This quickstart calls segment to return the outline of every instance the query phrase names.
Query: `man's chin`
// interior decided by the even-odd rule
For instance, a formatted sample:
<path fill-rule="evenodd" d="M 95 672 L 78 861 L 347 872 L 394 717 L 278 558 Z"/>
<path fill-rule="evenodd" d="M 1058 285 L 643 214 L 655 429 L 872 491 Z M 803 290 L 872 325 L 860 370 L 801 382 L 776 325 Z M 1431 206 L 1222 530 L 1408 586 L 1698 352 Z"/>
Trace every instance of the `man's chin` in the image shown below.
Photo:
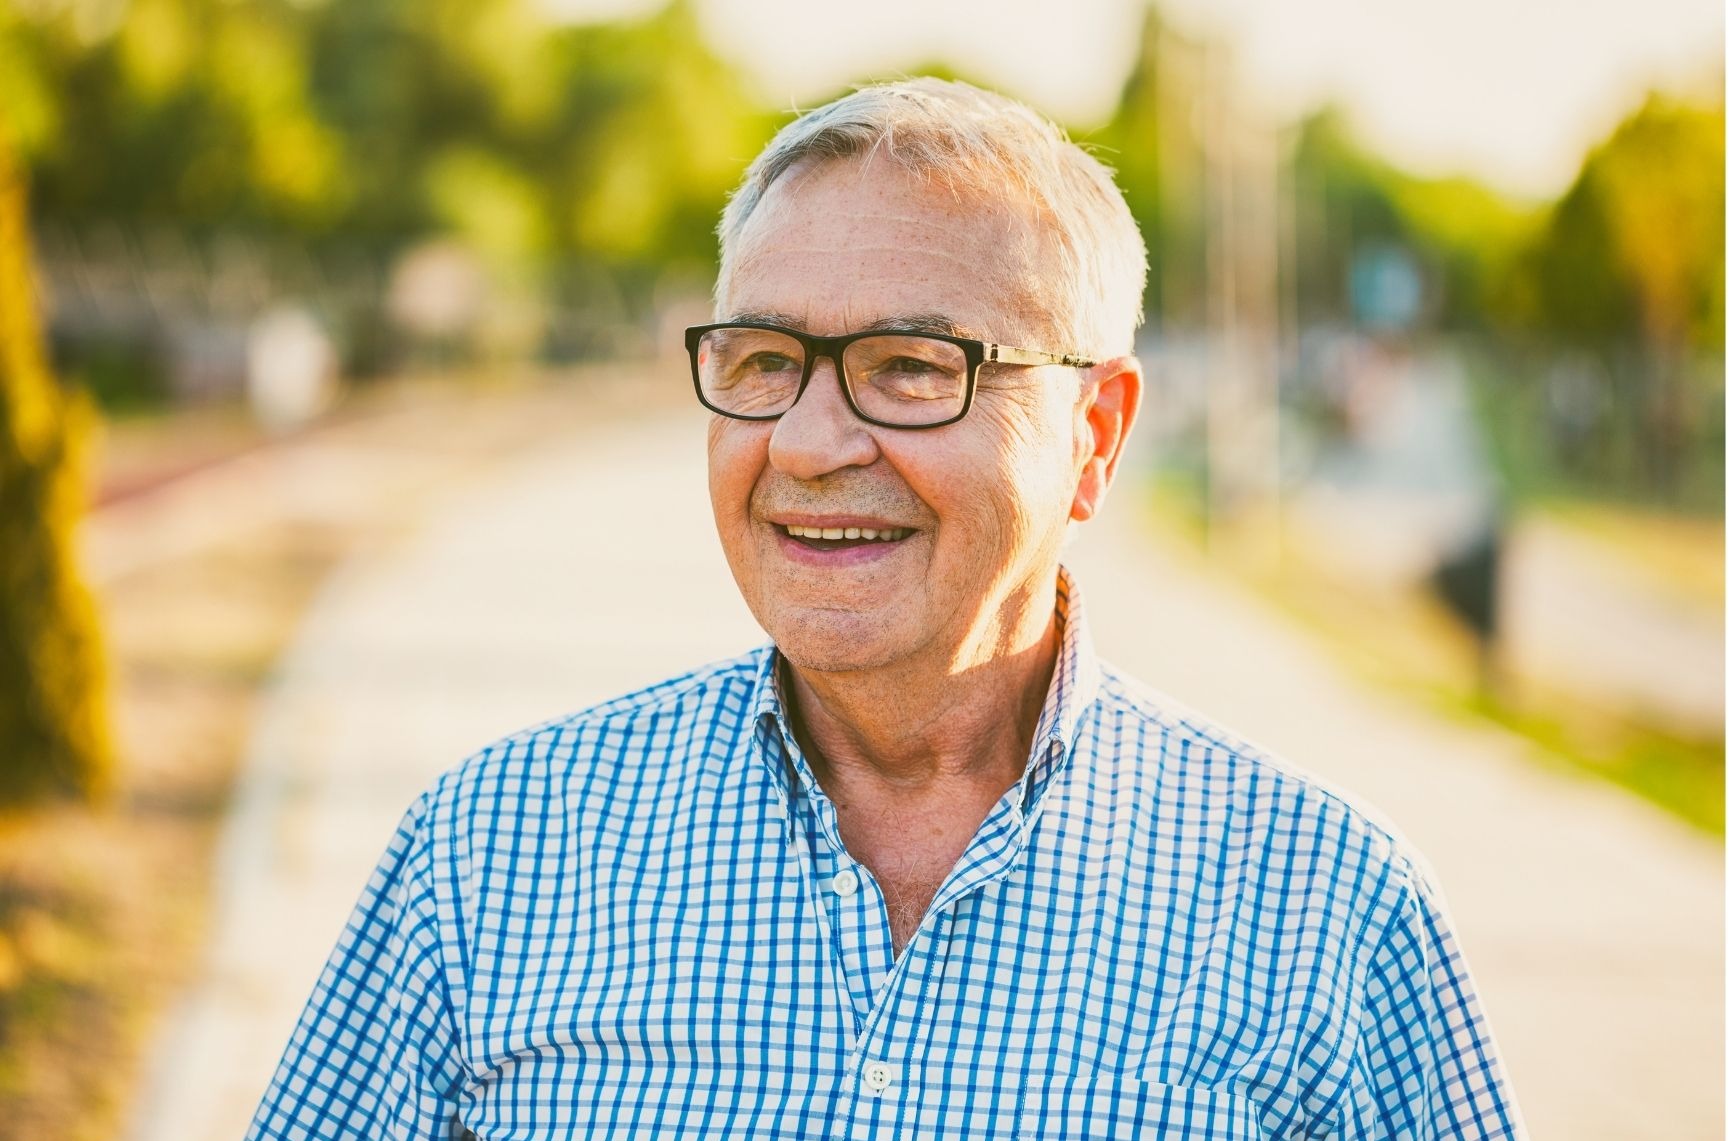
<path fill-rule="evenodd" d="M 893 641 L 886 637 L 881 620 L 869 621 L 850 614 L 836 621 L 789 621 L 776 623 L 768 630 L 782 656 L 800 671 L 838 673 L 865 671 L 887 667 L 904 655 Z"/>

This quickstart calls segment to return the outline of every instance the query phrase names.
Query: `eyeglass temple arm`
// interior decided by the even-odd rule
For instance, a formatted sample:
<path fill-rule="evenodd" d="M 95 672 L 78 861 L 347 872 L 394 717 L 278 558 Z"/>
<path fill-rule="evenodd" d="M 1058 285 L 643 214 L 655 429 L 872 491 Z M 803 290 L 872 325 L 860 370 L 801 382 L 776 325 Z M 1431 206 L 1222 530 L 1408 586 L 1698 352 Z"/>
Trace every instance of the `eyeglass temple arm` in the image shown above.
<path fill-rule="evenodd" d="M 1091 367 L 1096 361 L 1079 356 L 1054 354 L 987 343 L 984 347 L 986 361 L 1020 365 L 1054 364 L 1072 367 Z"/>

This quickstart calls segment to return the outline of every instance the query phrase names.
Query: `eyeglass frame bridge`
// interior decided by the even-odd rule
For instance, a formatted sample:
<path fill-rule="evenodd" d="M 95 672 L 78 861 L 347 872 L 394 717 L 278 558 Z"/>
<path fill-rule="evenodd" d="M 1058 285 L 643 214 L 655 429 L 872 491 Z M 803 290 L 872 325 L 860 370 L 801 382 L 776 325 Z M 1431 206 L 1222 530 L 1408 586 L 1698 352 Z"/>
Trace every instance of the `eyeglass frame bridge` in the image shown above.
<path fill-rule="evenodd" d="M 809 385 L 817 359 L 827 356 L 835 365 L 836 378 L 847 406 L 858 419 L 873 426 L 906 430 L 922 430 L 950 425 L 966 417 L 974 400 L 978 368 L 986 362 L 1028 366 L 1049 365 L 1083 368 L 1091 367 L 1099 362 L 1073 354 L 1056 354 L 917 329 L 875 329 L 827 337 L 815 335 L 769 323 L 747 322 L 717 322 L 686 327 L 685 345 L 691 366 L 693 385 L 700 404 L 713 413 L 733 419 L 758 422 L 780 419 L 798 403 Z M 963 350 L 968 368 L 962 407 L 953 417 L 931 423 L 902 424 L 879 420 L 864 413 L 856 404 L 841 355 L 855 341 L 882 336 L 914 336 L 951 343 Z M 781 333 L 798 341 L 806 354 L 800 380 L 791 402 L 782 411 L 766 415 L 745 415 L 726 411 L 712 404 L 703 394 L 697 352 L 702 336 L 717 330 L 736 328 Z"/>

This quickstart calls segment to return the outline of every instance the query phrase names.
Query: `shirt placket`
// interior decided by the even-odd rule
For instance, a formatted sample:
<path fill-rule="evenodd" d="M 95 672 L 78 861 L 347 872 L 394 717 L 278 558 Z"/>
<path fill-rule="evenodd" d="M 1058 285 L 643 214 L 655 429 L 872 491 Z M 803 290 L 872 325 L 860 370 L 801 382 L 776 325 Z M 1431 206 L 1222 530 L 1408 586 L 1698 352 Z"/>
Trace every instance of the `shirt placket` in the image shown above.
<path fill-rule="evenodd" d="M 1012 873 L 1024 849 L 1026 822 L 1016 787 L 996 805 L 936 897 L 918 929 L 898 960 L 893 959 L 891 942 L 886 944 L 887 966 L 870 998 L 847 1070 L 848 1087 L 840 1105 L 833 1136 L 858 1141 L 919 1137 L 926 1059 L 953 1057 L 952 1043 L 933 1043 L 931 1036 L 943 1021 L 940 1014 L 946 993 L 947 942 L 954 937 L 953 908 L 971 894 Z M 889 939 L 886 907 L 878 891 L 867 905 L 871 920 L 885 942 Z M 876 889 L 863 868 L 858 869 L 862 882 Z"/>
<path fill-rule="evenodd" d="M 855 861 L 832 839 L 822 817 L 822 808 L 801 782 L 794 794 L 794 809 L 811 862 L 813 878 L 828 920 L 832 953 L 847 987 L 856 1031 L 862 1028 L 894 963 L 892 940 L 884 898 L 869 870 Z"/>

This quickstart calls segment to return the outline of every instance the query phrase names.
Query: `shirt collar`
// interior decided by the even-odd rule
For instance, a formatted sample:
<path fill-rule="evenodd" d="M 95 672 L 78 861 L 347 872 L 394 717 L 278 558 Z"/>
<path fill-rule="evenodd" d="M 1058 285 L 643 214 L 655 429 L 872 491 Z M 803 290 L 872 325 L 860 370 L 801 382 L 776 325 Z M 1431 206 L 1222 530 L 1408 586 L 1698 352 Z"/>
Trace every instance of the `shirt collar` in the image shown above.
<path fill-rule="evenodd" d="M 1078 585 L 1068 568 L 1059 566 L 1056 599 L 1056 618 L 1059 642 L 1057 658 L 1033 738 L 1028 764 L 1020 782 L 1020 805 L 1030 811 L 1053 777 L 1064 769 L 1074 744 L 1081 718 L 1098 694 L 1101 674 Z M 813 789 L 817 782 L 791 732 L 779 687 L 779 652 L 771 645 L 759 650 L 749 716 L 760 732 L 771 727 L 786 746 L 784 750 L 761 750 L 763 759 L 773 767 L 776 784 L 790 800 L 792 778 Z"/>
<path fill-rule="evenodd" d="M 1046 698 L 1035 730 L 1028 766 L 1022 778 L 1020 802 L 1024 810 L 1031 811 L 1054 776 L 1065 768 L 1073 748 L 1082 716 L 1097 698 L 1102 673 L 1095 653 L 1080 590 L 1068 568 L 1058 568 L 1056 612 L 1059 640 L 1058 654 Z"/>

